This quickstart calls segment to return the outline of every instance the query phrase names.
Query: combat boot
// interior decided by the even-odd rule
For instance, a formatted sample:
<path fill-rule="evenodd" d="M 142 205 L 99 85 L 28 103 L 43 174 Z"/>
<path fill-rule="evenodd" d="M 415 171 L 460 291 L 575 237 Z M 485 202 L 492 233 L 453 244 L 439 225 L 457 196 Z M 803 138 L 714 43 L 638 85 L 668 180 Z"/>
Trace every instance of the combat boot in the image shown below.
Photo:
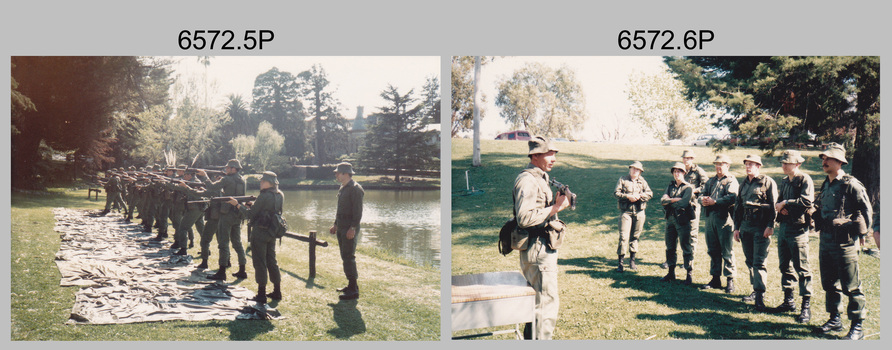
<path fill-rule="evenodd" d="M 616 271 L 621 273 L 624 272 L 624 268 L 623 263 L 624 255 L 618 255 L 618 265 L 616 269 Z"/>
<path fill-rule="evenodd" d="M 350 279 L 348 285 L 343 291 L 343 294 L 339 296 L 339 300 L 351 300 L 359 298 L 359 293 L 357 281 L 354 279 Z"/>
<path fill-rule="evenodd" d="M 669 265 L 667 266 L 668 272 L 665 276 L 660 279 L 660 281 L 665 282 L 670 282 L 675 280 L 676 279 L 675 270 L 675 265 Z"/>
<path fill-rule="evenodd" d="M 793 289 L 784 289 L 784 299 L 782 303 L 768 312 L 773 313 L 779 313 L 791 311 L 795 311 L 795 303 L 793 295 Z"/>
<path fill-rule="evenodd" d="M 202 259 L 202 262 L 198 265 L 195 267 L 199 269 L 204 269 L 208 268 L 207 259 Z"/>
<path fill-rule="evenodd" d="M 753 302 L 756 298 L 756 293 L 754 290 L 752 293 L 747 296 L 743 297 L 742 300 L 744 302 Z"/>
<path fill-rule="evenodd" d="M 233 276 L 237 278 L 243 279 L 247 278 L 247 275 L 245 271 L 245 265 L 240 264 L 238 272 L 234 273 Z"/>
<path fill-rule="evenodd" d="M 635 262 L 636 254 L 637 253 L 632 252 L 631 254 L 630 252 L 629 269 L 631 271 L 637 271 L 636 260 Z"/>
<path fill-rule="evenodd" d="M 725 289 L 725 293 L 727 294 L 731 294 L 735 291 L 734 280 L 733 278 L 729 277 L 727 279 L 727 283 Z"/>
<path fill-rule="evenodd" d="M 846 336 L 842 339 L 851 340 L 859 340 L 863 339 L 862 320 L 852 320 L 850 329 Z"/>
<path fill-rule="evenodd" d="M 274 289 L 272 293 L 267 294 L 267 298 L 274 300 L 281 300 L 282 296 L 279 284 L 274 284 Z"/>
<path fill-rule="evenodd" d="M 811 317 L 810 310 L 810 296 L 803 296 L 800 313 L 796 318 L 797 322 L 802 323 L 808 323 Z"/>
<path fill-rule="evenodd" d="M 222 266 L 220 266 L 217 272 L 213 275 L 207 277 L 208 279 L 221 281 L 225 281 L 226 279 L 226 267 Z"/>
<path fill-rule="evenodd" d="M 719 275 L 713 275 L 712 278 L 709 283 L 701 286 L 700 289 L 705 289 L 703 290 L 712 289 L 721 289 L 722 287 L 720 277 Z"/>
<path fill-rule="evenodd" d="M 754 305 L 756 311 L 759 312 L 763 312 L 767 311 L 767 309 L 764 304 L 764 292 L 756 292 L 755 296 Z"/>
<path fill-rule="evenodd" d="M 686 279 L 681 283 L 684 285 L 691 285 L 692 283 L 692 270 L 687 270 L 686 275 Z"/>
<path fill-rule="evenodd" d="M 179 242 L 175 241 L 171 246 L 170 248 L 173 249 L 177 249 L 182 248 Z"/>
<path fill-rule="evenodd" d="M 261 287 L 258 287 L 258 292 L 256 296 L 251 299 L 261 305 L 266 304 L 267 302 L 267 296 L 265 290 L 265 286 Z"/>
<path fill-rule="evenodd" d="M 187 248 L 183 247 L 184 248 L 180 248 L 176 253 L 175 251 L 174 255 L 182 256 L 187 255 Z"/>
<path fill-rule="evenodd" d="M 111 210 L 104 210 L 97 214 L 100 216 L 104 216 L 107 215 L 110 211 Z"/>
<path fill-rule="evenodd" d="M 825 334 L 834 331 L 839 331 L 844 329 L 841 320 L 839 313 L 831 313 L 828 321 L 827 321 L 822 325 L 814 329 L 814 332 L 820 334 Z"/>

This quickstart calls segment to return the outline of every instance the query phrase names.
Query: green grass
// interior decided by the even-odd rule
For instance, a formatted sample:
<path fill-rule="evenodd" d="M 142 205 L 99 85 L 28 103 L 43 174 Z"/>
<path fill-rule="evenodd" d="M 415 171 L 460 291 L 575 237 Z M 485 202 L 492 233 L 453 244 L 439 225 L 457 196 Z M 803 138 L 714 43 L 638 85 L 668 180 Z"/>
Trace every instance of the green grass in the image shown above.
<path fill-rule="evenodd" d="M 68 191 L 54 189 L 44 195 L 12 193 L 11 280 L 11 323 L 10 340 L 94 340 L 182 340 L 205 341 L 230 340 L 367 340 L 438 340 L 440 333 L 440 274 L 435 268 L 400 263 L 398 258 L 383 258 L 384 254 L 362 246 L 357 255 L 360 278 L 361 298 L 356 302 L 339 302 L 335 289 L 346 284 L 335 238 L 327 233 L 319 237 L 331 246 L 317 248 L 317 277 L 308 281 L 307 245 L 287 238 L 277 247 L 279 262 L 283 277 L 283 300 L 271 303 L 287 318 L 273 321 L 238 321 L 166 322 L 119 325 L 66 325 L 77 288 L 59 286 L 60 276 L 53 260 L 59 246 L 59 236 L 53 229 L 55 221 L 51 212 L 54 207 L 82 208 L 100 210 L 104 204 L 103 195 L 99 201 L 86 200 L 86 190 Z M 232 277 L 227 281 L 257 291 L 250 262 L 248 268 L 249 279 L 236 282 Z M 213 250 L 209 264 L 216 267 L 218 254 Z M 194 256 L 198 255 L 198 246 L 188 251 Z"/>
<path fill-rule="evenodd" d="M 812 327 L 822 323 L 829 317 L 824 308 L 824 293 L 820 285 L 817 235 L 810 238 L 810 262 L 813 275 L 812 320 L 810 325 L 801 325 L 795 322 L 793 314 L 775 315 L 757 313 L 738 299 L 751 291 L 740 243 L 734 243 L 737 270 L 737 292 L 731 296 L 719 291 L 705 292 L 676 283 L 668 284 L 657 281 L 667 272 L 658 266 L 665 260 L 664 225 L 659 200 L 671 178 L 668 168 L 680 158 L 684 146 L 620 145 L 581 143 L 559 143 L 556 165 L 550 175 L 571 188 L 578 196 L 579 204 L 575 211 L 565 210 L 559 215 L 568 225 L 570 233 L 560 251 L 559 266 L 560 310 L 555 339 L 823 339 L 810 333 Z M 471 185 L 482 190 L 483 194 L 452 197 L 452 275 L 519 270 L 517 252 L 501 257 L 496 244 L 499 229 L 512 214 L 511 190 L 515 177 L 528 162 L 526 142 L 481 140 L 482 167 L 471 167 L 471 140 L 452 139 L 452 164 L 453 194 L 465 191 L 465 170 L 469 171 Z M 618 233 L 618 210 L 612 194 L 618 177 L 628 173 L 628 166 L 635 160 L 641 161 L 645 169 L 643 174 L 656 196 L 648 203 L 647 218 L 639 246 L 639 267 L 637 272 L 615 273 Z M 869 316 L 864 325 L 868 339 L 880 339 L 880 260 L 872 256 L 861 255 L 860 265 L 863 288 L 868 299 Z M 782 301 L 777 255 L 776 240 L 772 240 L 767 265 L 769 275 L 766 305 L 774 307 Z M 709 259 L 707 254 L 702 224 L 694 261 L 694 282 L 699 285 L 708 282 Z M 802 152 L 807 159 L 804 168 L 819 186 L 824 179 L 816 149 Z M 740 179 L 745 176 L 742 161 L 747 153 L 762 154 L 759 150 L 742 148 L 727 152 L 732 159 L 731 172 Z M 697 162 L 712 176 L 714 172 L 711 162 L 716 157 L 708 147 L 694 147 Z M 783 172 L 777 158 L 763 158 L 763 172 L 778 180 Z M 459 335 L 478 333 L 482 330 L 454 332 Z M 511 339 L 513 335 L 500 335 L 496 339 Z"/>

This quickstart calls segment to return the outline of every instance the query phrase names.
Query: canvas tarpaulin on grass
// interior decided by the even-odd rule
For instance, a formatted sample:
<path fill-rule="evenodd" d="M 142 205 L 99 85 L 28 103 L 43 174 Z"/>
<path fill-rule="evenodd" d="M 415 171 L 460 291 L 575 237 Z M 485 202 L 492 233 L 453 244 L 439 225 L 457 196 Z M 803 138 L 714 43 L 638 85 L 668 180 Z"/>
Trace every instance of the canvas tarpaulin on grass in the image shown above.
<path fill-rule="evenodd" d="M 98 216 L 89 211 L 57 208 L 53 210 L 56 220 L 55 231 L 60 233 L 61 243 L 55 262 L 61 274 L 60 286 L 80 286 L 68 323 L 109 324 L 179 320 L 193 321 L 274 318 L 279 316 L 276 311 L 249 300 L 254 293 L 243 287 L 206 279 L 207 272 L 195 268 L 189 255 L 175 256 L 168 240 L 155 241 L 153 233 L 144 233 L 140 225 L 124 222 L 120 215 Z"/>

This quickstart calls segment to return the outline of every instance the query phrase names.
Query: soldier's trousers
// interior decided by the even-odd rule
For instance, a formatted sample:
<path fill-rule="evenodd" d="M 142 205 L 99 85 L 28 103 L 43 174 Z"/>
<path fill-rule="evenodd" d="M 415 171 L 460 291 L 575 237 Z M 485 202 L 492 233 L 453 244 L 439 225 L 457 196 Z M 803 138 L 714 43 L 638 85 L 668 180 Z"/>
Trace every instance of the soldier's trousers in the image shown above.
<path fill-rule="evenodd" d="M 137 199 L 134 195 L 128 194 L 127 198 L 126 199 L 127 208 L 125 218 L 132 218 L 137 205 Z"/>
<path fill-rule="evenodd" d="M 736 271 L 734 254 L 733 249 L 733 222 L 729 215 L 722 215 L 717 211 L 712 211 L 706 214 L 705 227 L 705 237 L 708 254 L 710 258 L 710 275 L 715 276 L 723 276 L 733 278 L 736 276 Z"/>
<path fill-rule="evenodd" d="M 348 240 L 346 236 L 347 229 L 338 229 L 337 234 L 340 255 L 342 260 L 343 268 L 345 275 L 348 280 L 353 280 L 358 279 L 358 270 L 357 270 L 355 254 L 357 243 L 359 236 L 359 227 L 357 227 L 355 231 L 354 239 Z"/>
<path fill-rule="evenodd" d="M 126 211 L 128 209 L 124 203 L 120 192 L 107 192 L 106 199 L 106 204 L 104 210 L 108 211 L 112 210 L 113 206 L 117 206 L 122 209 Z"/>
<path fill-rule="evenodd" d="M 812 292 L 812 276 L 809 266 L 809 239 L 806 225 L 796 225 L 783 222 L 779 224 L 777 231 L 777 245 L 778 251 L 779 267 L 781 274 L 781 285 L 783 290 L 793 290 L 798 280 L 799 296 L 811 296 Z"/>
<path fill-rule="evenodd" d="M 187 233 L 193 225 L 198 228 L 199 232 L 203 232 L 204 228 L 204 223 L 202 219 L 204 212 L 200 210 L 187 210 L 180 219 L 175 232 L 175 242 L 179 243 L 181 247 L 187 247 L 186 239 Z"/>
<path fill-rule="evenodd" d="M 170 211 L 170 206 L 167 200 L 163 200 L 166 201 L 159 205 L 158 214 L 155 219 L 158 223 L 159 226 L 158 231 L 159 235 L 167 237 L 168 227 L 168 222 Z"/>
<path fill-rule="evenodd" d="M 524 251 L 519 251 L 521 271 L 528 282 L 536 292 L 535 304 L 536 339 L 548 340 L 552 339 L 559 310 L 558 266 L 558 252 L 548 248 L 546 238 L 540 236 L 530 241 L 528 249 Z"/>
<path fill-rule="evenodd" d="M 252 234 L 250 243 L 252 248 L 252 258 L 255 274 L 255 280 L 259 288 L 264 288 L 267 284 L 267 279 L 275 285 L 279 285 L 281 281 L 281 277 L 276 257 L 276 239 L 270 234 L 262 230 L 255 228 Z"/>
<path fill-rule="evenodd" d="M 203 230 L 200 231 L 200 256 L 203 261 L 209 258 L 210 252 L 210 244 L 217 232 L 219 228 L 219 218 L 213 218 L 209 219 L 205 222 Z M 226 263 L 228 267 L 228 262 L 221 261 L 220 264 L 222 267 Z"/>
<path fill-rule="evenodd" d="M 826 294 L 826 312 L 831 313 L 840 313 L 842 295 L 846 295 L 848 299 L 847 313 L 850 320 L 858 320 L 866 318 L 867 313 L 866 306 L 866 298 L 861 289 L 861 283 L 859 275 L 858 258 L 859 244 L 857 239 L 841 244 L 835 242 L 834 235 L 828 230 L 822 230 L 820 235 L 819 260 L 822 287 Z"/>
<path fill-rule="evenodd" d="M 219 222 L 219 227 L 217 231 L 217 238 L 220 255 L 219 259 L 220 266 L 228 266 L 230 263 L 230 255 L 229 246 L 231 241 L 232 246 L 236 253 L 239 266 L 246 265 L 247 262 L 243 245 L 241 238 L 241 230 L 242 218 L 237 214 L 222 215 Z"/>
<path fill-rule="evenodd" d="M 154 224 L 155 219 L 155 215 L 157 211 L 152 202 L 147 200 L 144 206 L 140 207 L 142 218 L 142 224 L 144 228 L 144 232 L 151 232 Z"/>
<path fill-rule="evenodd" d="M 698 199 L 692 206 L 694 217 L 691 221 L 691 232 L 690 234 L 695 245 L 698 239 L 699 235 L 700 218 L 702 209 Z"/>
<path fill-rule="evenodd" d="M 667 220 L 665 235 L 666 255 L 666 260 L 667 264 L 673 266 L 677 264 L 677 252 L 676 247 L 680 246 L 682 251 L 684 267 L 688 271 L 692 270 L 692 265 L 694 258 L 694 251 L 697 241 L 697 237 L 691 235 L 691 227 L 690 222 L 679 223 L 674 216 L 670 216 Z"/>
<path fill-rule="evenodd" d="M 640 235 L 643 230 L 645 219 L 645 211 L 642 210 L 636 213 L 631 211 L 626 211 L 621 214 L 620 219 L 620 227 L 619 243 L 617 249 L 617 255 L 626 255 L 626 252 L 635 253 L 638 251 L 638 243 Z"/>
<path fill-rule="evenodd" d="M 748 269 L 750 280 L 754 291 L 759 292 L 765 292 L 767 283 L 767 270 L 765 264 L 771 239 L 770 237 L 766 238 L 764 236 L 765 226 L 756 226 L 750 225 L 749 221 L 744 221 L 739 229 L 741 244 L 745 257 L 745 263 Z"/>

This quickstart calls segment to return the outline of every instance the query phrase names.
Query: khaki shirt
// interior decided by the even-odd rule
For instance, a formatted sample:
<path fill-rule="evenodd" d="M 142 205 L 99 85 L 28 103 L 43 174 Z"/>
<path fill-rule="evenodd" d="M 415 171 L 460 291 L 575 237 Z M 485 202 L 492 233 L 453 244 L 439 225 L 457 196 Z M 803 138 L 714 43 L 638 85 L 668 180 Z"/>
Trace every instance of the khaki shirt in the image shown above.
<path fill-rule="evenodd" d="M 798 171 L 791 177 L 785 176 L 781 181 L 779 185 L 779 195 L 778 202 L 787 200 L 784 208 L 788 214 L 786 215 L 778 213 L 777 218 L 777 222 L 784 222 L 805 224 L 807 212 L 813 206 L 814 196 L 814 186 L 813 181 L 809 175 Z"/>
<path fill-rule="evenodd" d="M 613 195 L 618 199 L 618 207 L 621 212 L 631 211 L 636 212 L 642 211 L 646 209 L 646 202 L 653 197 L 653 193 L 645 179 L 640 175 L 636 180 L 632 180 L 630 175 L 623 175 L 618 181 Z M 635 195 L 637 194 L 642 197 L 636 202 L 631 202 L 627 199 L 626 195 Z"/>
<path fill-rule="evenodd" d="M 718 176 L 710 177 L 703 188 L 702 196 L 708 196 L 717 202 L 709 206 L 703 206 L 705 215 L 708 215 L 713 212 L 719 212 L 720 216 L 724 218 L 731 214 L 732 209 L 739 192 L 739 184 L 736 178 L 730 174 L 726 174 L 719 179 Z"/>
<path fill-rule="evenodd" d="M 858 222 L 860 233 L 867 233 L 867 228 L 872 227 L 873 213 L 871 204 L 867 196 L 865 187 L 855 178 L 848 174 L 844 174 L 834 179 L 827 177 L 822 185 L 821 193 L 818 198 L 818 211 L 824 222 L 829 222 L 837 218 L 843 218 Z"/>
<path fill-rule="evenodd" d="M 514 184 L 513 194 L 514 202 L 514 210 L 519 228 L 544 227 L 549 218 L 550 209 L 546 209 L 553 200 L 553 193 L 548 184 L 549 177 L 546 172 L 530 163 L 517 177 Z"/>
<path fill-rule="evenodd" d="M 743 182 L 740 186 L 740 192 L 736 201 L 734 211 L 734 218 L 735 230 L 739 230 L 743 221 L 747 220 L 755 226 L 766 227 L 772 227 L 776 217 L 776 212 L 774 206 L 778 198 L 777 185 L 773 179 L 763 174 L 761 174 L 751 180 L 745 176 Z"/>

